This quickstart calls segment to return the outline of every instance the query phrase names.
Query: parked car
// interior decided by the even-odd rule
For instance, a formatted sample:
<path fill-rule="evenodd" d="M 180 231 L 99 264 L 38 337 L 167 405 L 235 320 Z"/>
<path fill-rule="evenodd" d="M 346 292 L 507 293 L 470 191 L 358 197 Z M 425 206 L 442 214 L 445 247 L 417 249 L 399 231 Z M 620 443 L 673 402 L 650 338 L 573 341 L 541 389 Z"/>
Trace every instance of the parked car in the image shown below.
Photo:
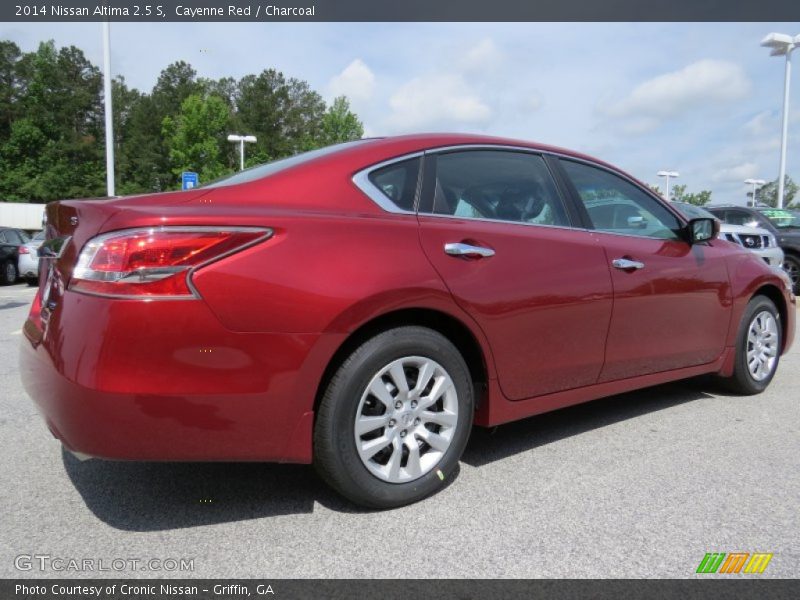
<path fill-rule="evenodd" d="M 775 236 L 785 255 L 783 265 L 792 282 L 794 293 L 800 293 L 800 215 L 794 211 L 764 207 L 753 208 L 749 207 L 729 205 L 723 206 L 707 206 L 709 211 L 726 223 L 738 225 L 753 226 L 765 229 Z"/>
<path fill-rule="evenodd" d="M 19 276 L 25 279 L 29 285 L 34 285 L 38 283 L 38 276 L 39 258 L 37 252 L 39 247 L 45 239 L 45 231 L 38 231 L 23 244 L 19 248 L 19 253 L 18 266 Z"/>
<path fill-rule="evenodd" d="M 717 240 L 717 219 L 687 219 L 638 181 L 604 162 L 565 150 L 510 139 L 439 134 L 353 141 L 261 165 L 194 190 L 97 201 L 61 201 L 47 205 L 47 240 L 40 251 L 44 280 L 23 330 L 21 369 L 24 384 L 55 436 L 77 455 L 113 459 L 313 462 L 326 482 L 360 505 L 385 508 L 415 502 L 441 489 L 455 474 L 473 424 L 493 426 L 597 398 L 711 372 L 737 393 L 754 394 L 766 389 L 794 335 L 796 305 L 787 276 L 740 247 Z"/>
<path fill-rule="evenodd" d="M 718 237 L 739 245 L 753 252 L 769 265 L 775 267 L 782 267 L 784 260 L 783 250 L 778 246 L 775 236 L 768 231 L 759 227 L 751 227 L 743 225 L 734 225 L 727 223 L 720 223 L 720 233 Z M 714 214 L 702 207 L 682 202 L 671 203 L 685 216 L 689 219 L 694 218 L 717 218 Z"/>
<path fill-rule="evenodd" d="M 19 265 L 20 249 L 30 239 L 24 231 L 12 228 L 4 228 L 0 227 L 0 285 L 10 285 L 16 282 L 19 276 Z"/>

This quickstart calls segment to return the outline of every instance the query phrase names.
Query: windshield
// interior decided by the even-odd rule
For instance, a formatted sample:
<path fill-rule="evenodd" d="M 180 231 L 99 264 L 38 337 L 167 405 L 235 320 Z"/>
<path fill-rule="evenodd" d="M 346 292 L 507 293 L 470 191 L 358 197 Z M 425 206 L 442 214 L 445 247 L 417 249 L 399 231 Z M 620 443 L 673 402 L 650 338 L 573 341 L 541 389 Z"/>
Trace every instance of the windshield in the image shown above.
<path fill-rule="evenodd" d="M 276 160 L 243 170 L 234 174 L 212 182 L 200 187 L 207 188 L 212 188 L 238 184 L 254 181 L 272 175 L 281 171 L 329 154 L 358 145 L 369 140 L 363 139 L 333 145 L 320 148 L 285 158 Z"/>
<path fill-rule="evenodd" d="M 41 241 L 45 240 L 45 231 L 41 230 L 43 231 L 39 231 L 34 234 L 32 239 L 35 241 Z"/>
<path fill-rule="evenodd" d="M 763 209 L 758 211 L 770 220 L 769 221 L 776 227 L 781 228 L 800 227 L 800 213 L 783 209 Z"/>
<path fill-rule="evenodd" d="M 672 202 L 672 205 L 680 211 L 687 219 L 704 218 L 712 218 L 716 219 L 717 217 L 707 210 L 701 207 L 687 203 L 681 202 Z"/>

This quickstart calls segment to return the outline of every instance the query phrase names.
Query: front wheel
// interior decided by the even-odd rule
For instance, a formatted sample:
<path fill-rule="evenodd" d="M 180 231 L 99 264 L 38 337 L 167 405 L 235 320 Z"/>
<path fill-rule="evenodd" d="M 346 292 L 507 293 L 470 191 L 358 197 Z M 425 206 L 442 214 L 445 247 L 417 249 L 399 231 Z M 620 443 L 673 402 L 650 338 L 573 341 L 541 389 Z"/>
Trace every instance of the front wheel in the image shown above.
<path fill-rule="evenodd" d="M 314 434 L 315 465 L 322 478 L 343 495 L 359 505 L 372 508 L 392 508 L 421 500 L 442 488 L 455 473 L 470 432 L 474 408 L 473 388 L 469 370 L 460 353 L 449 340 L 437 332 L 423 327 L 409 326 L 383 332 L 362 344 L 341 365 L 327 386 L 318 411 Z"/>
<path fill-rule="evenodd" d="M 779 312 L 769 298 L 759 295 L 751 299 L 744 313 L 737 338 L 734 372 L 730 377 L 722 378 L 723 384 L 733 392 L 745 395 L 757 394 L 765 390 L 773 378 L 778 366 L 782 344 L 782 332 Z"/>
<path fill-rule="evenodd" d="M 795 294 L 800 293 L 800 258 L 796 256 L 788 254 L 785 254 L 784 260 L 782 265 L 784 270 L 790 278 L 792 287 Z"/>

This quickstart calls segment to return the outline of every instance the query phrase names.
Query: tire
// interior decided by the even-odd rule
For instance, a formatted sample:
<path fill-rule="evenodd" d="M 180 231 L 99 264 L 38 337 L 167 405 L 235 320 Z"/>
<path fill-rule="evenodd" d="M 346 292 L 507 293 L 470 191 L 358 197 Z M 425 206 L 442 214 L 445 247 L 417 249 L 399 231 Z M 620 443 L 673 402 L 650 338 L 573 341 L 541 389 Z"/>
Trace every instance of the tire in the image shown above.
<path fill-rule="evenodd" d="M 732 392 L 743 395 L 751 395 L 763 392 L 768 386 L 774 376 L 778 366 L 782 344 L 782 327 L 779 313 L 771 300 L 764 296 L 758 295 L 751 299 L 744 312 L 737 337 L 733 375 L 721 379 L 722 384 Z M 749 363 L 749 354 L 764 359 L 755 362 L 753 368 Z M 760 335 L 759 330 L 765 332 Z"/>
<path fill-rule="evenodd" d="M 363 507 L 382 509 L 397 507 L 421 500 L 445 487 L 458 471 L 458 464 L 467 442 L 471 428 L 474 408 L 474 393 L 469 369 L 456 347 L 440 333 L 422 327 L 408 326 L 388 330 L 366 341 L 347 357 L 333 376 L 324 392 L 317 414 L 314 432 L 314 464 L 322 479 L 346 498 Z M 420 375 L 428 382 L 421 389 Z M 403 391 L 403 379 L 409 391 Z M 360 432 L 356 434 L 357 418 Z"/>
<path fill-rule="evenodd" d="M 11 261 L 6 261 L 0 268 L 0 285 L 11 285 L 15 283 L 17 279 L 18 275 L 17 269 L 15 264 Z"/>
<path fill-rule="evenodd" d="M 790 254 L 785 254 L 783 264 L 783 268 L 791 280 L 792 287 L 795 294 L 800 294 L 800 257 Z"/>
<path fill-rule="evenodd" d="M 39 285 L 39 279 L 35 277 L 30 277 L 26 279 L 27 286 L 34 287 Z"/>

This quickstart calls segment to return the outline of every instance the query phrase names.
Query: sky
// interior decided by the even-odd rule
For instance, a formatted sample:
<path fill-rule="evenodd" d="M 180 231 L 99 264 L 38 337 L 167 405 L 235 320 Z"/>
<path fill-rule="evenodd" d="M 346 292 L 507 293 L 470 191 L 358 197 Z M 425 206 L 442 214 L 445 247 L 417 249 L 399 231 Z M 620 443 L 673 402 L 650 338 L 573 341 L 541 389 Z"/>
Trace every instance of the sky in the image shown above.
<path fill-rule="evenodd" d="M 768 32 L 800 33 L 799 23 L 152 23 L 113 23 L 112 27 L 111 74 L 124 76 L 129 85 L 149 92 L 163 67 L 180 59 L 188 62 L 204 77 L 242 76 L 272 67 L 307 82 L 328 100 L 346 94 L 370 136 L 429 131 L 463 131 L 538 141 L 584 152 L 617 165 L 647 183 L 658 184 L 657 170 L 677 170 L 688 191 L 713 190 L 712 203 L 746 202 L 744 178 L 777 179 L 779 164 L 781 113 L 785 59 L 772 57 L 758 44 Z M 34 50 L 40 41 L 54 39 L 57 45 L 77 45 L 92 62 L 102 67 L 101 23 L 0 23 L 0 39 L 12 39 L 25 51 Z M 787 173 L 800 182 L 800 66 L 795 66 L 790 113 Z"/>

